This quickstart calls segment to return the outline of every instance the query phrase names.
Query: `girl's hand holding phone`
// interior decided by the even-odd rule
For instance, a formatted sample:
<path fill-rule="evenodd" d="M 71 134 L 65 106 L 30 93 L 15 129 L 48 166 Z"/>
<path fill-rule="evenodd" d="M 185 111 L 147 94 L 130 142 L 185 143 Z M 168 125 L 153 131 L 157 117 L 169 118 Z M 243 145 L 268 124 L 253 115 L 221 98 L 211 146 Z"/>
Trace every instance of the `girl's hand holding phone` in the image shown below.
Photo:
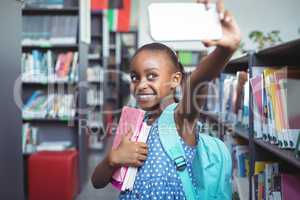
<path fill-rule="evenodd" d="M 114 149 L 111 150 L 108 157 L 109 161 L 111 167 L 116 168 L 123 166 L 139 167 L 139 166 L 143 165 L 143 163 L 147 158 L 148 150 L 147 145 L 146 143 L 138 142 L 133 142 L 129 139 L 132 137 L 133 133 L 134 132 L 130 131 L 124 136 L 123 136 L 122 140 L 118 148 Z"/>
<path fill-rule="evenodd" d="M 224 8 L 224 4 L 223 0 L 217 0 L 216 4 L 218 12 L 219 12 L 221 24 L 222 25 L 223 37 L 219 40 L 204 40 L 202 41 L 206 47 L 214 46 L 218 46 L 223 47 L 231 51 L 235 51 L 239 46 L 241 38 L 241 33 L 236 21 L 231 13 Z M 210 1 L 212 0 L 197 0 L 198 3 L 202 3 L 206 5 L 207 5 L 212 2 Z"/>

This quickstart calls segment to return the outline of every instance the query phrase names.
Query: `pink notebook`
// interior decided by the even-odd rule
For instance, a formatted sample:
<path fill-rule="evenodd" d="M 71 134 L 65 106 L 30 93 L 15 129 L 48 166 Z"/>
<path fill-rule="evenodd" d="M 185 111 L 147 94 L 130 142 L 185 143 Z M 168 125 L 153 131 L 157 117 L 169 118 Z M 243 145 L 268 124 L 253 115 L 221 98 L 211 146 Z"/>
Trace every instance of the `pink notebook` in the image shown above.
<path fill-rule="evenodd" d="M 114 149 L 118 147 L 121 141 L 122 137 L 122 135 L 126 134 L 130 129 L 130 127 L 133 132 L 133 135 L 131 139 L 133 141 L 137 141 L 138 136 L 142 126 L 145 113 L 146 112 L 140 109 L 132 108 L 126 106 L 124 107 L 123 107 L 120 119 L 114 139 L 112 147 Z M 112 181 L 111 182 L 113 186 L 117 189 L 121 191 L 122 187 L 127 171 L 128 167 L 121 167 L 115 171 L 112 177 Z"/>

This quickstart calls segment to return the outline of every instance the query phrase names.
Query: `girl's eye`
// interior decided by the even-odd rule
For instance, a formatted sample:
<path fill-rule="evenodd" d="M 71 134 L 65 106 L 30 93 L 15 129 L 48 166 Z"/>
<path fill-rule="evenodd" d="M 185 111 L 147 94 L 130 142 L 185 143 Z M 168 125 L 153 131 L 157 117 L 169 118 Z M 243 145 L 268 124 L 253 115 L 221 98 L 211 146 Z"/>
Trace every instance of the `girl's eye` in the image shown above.
<path fill-rule="evenodd" d="M 149 74 L 147 77 L 148 80 L 153 80 L 158 76 L 155 74 Z"/>
<path fill-rule="evenodd" d="M 131 79 L 133 82 L 138 80 L 136 75 L 135 74 L 131 74 Z"/>

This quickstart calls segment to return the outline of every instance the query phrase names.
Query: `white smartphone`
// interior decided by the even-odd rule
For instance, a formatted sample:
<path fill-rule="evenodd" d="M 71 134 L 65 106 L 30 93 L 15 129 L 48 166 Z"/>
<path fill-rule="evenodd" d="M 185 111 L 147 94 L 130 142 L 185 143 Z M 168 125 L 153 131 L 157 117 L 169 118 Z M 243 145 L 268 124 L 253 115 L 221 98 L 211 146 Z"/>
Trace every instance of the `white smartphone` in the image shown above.
<path fill-rule="evenodd" d="M 197 41 L 206 39 L 217 40 L 223 37 L 221 24 L 217 10 L 215 4 L 209 4 L 207 9 L 204 4 L 196 3 L 153 3 L 148 6 L 149 21 L 150 27 L 150 34 L 153 39 L 157 41 Z"/>

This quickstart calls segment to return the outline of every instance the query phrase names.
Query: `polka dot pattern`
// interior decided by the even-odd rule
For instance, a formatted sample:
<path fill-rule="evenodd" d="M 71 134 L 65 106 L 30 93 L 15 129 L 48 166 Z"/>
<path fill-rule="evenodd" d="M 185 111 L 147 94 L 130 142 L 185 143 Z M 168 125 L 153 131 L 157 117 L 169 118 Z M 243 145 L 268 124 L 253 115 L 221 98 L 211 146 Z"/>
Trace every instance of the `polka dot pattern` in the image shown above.
<path fill-rule="evenodd" d="M 148 148 L 148 156 L 143 166 L 139 168 L 135 183 L 132 191 L 121 192 L 119 198 L 121 200 L 132 200 L 136 199 L 149 200 L 164 200 L 168 199 L 173 200 L 184 200 L 185 197 L 181 181 L 176 171 L 175 163 L 169 158 L 167 154 L 164 150 L 159 138 L 158 125 L 158 120 L 156 120 L 152 126 L 147 142 Z M 195 148 L 188 146 L 181 138 L 181 142 L 183 146 L 187 161 L 187 169 L 192 180 L 194 184 L 192 173 L 192 161 L 194 157 L 196 152 Z"/>

